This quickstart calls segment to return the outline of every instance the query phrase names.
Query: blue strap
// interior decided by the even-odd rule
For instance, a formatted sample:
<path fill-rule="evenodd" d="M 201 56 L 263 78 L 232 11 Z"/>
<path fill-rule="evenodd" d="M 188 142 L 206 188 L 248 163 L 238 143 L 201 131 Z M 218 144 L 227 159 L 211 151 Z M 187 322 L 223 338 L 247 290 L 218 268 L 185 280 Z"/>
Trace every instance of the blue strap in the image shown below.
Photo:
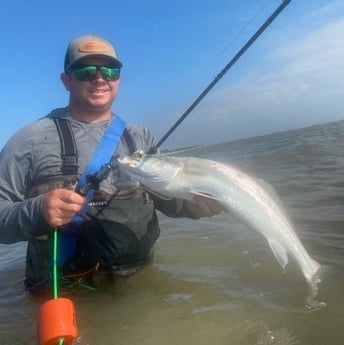
<path fill-rule="evenodd" d="M 117 114 L 110 124 L 102 140 L 98 146 L 91 160 L 88 164 L 76 187 L 76 190 L 80 190 L 86 185 L 87 181 L 86 179 L 87 175 L 91 175 L 97 173 L 103 165 L 109 162 L 114 152 L 117 147 L 125 127 L 125 123 Z M 88 207 L 88 203 L 92 200 L 93 195 L 95 191 L 92 189 L 90 189 L 85 196 L 87 200 L 87 202 L 81 211 L 72 218 L 72 222 L 81 223 L 83 219 Z"/>
<path fill-rule="evenodd" d="M 97 173 L 103 165 L 109 162 L 118 145 L 125 127 L 125 122 L 117 115 L 116 115 L 107 129 L 93 156 L 89 162 L 76 187 L 76 190 L 80 190 L 86 186 L 87 181 L 86 179 L 87 175 L 91 175 Z M 79 232 L 81 224 L 87 211 L 88 205 L 92 198 L 95 191 L 96 190 L 90 189 L 87 193 L 85 197 L 87 201 L 81 211 L 73 217 L 70 223 L 60 228 L 58 239 L 59 243 L 58 244 L 59 251 L 57 259 L 59 267 L 63 266 L 66 262 L 73 254 L 76 246 L 77 236 Z"/>

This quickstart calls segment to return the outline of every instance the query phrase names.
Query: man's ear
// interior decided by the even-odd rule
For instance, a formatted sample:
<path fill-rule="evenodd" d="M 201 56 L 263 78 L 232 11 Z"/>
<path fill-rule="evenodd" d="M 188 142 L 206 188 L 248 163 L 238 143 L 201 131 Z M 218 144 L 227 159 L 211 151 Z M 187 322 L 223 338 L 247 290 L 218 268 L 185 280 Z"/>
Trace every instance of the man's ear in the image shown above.
<path fill-rule="evenodd" d="M 60 78 L 65 87 L 67 91 L 70 91 L 70 77 L 69 75 L 65 73 L 61 73 Z"/>

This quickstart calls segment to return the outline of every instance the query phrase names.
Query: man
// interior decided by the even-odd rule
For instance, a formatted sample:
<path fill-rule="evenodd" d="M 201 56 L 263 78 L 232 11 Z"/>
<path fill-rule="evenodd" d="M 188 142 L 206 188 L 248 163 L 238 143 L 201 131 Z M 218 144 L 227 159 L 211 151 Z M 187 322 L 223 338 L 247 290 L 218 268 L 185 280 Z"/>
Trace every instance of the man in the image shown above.
<path fill-rule="evenodd" d="M 122 64 L 119 60 L 115 49 L 108 40 L 87 34 L 72 41 L 67 48 L 61 81 L 70 95 L 68 107 L 53 110 L 50 114 L 19 130 L 9 141 L 0 153 L 0 243 L 28 242 L 25 285 L 29 291 L 34 292 L 49 280 L 52 258 L 52 228 L 58 228 L 65 241 L 62 246 L 73 243 L 60 268 L 63 275 L 67 277 L 84 272 L 93 272 L 97 270 L 116 271 L 143 265 L 150 258 L 153 246 L 160 232 L 156 213 L 157 209 L 172 217 L 187 217 L 196 218 L 217 214 L 222 210 L 215 202 L 201 197 L 194 203 L 178 200 L 162 200 L 145 192 L 135 183 L 124 176 L 118 176 L 114 168 L 96 181 L 96 185 L 84 192 L 85 184 L 80 184 L 88 168 L 110 127 L 121 119 L 111 111 L 118 91 Z M 154 138 L 148 130 L 139 125 L 126 125 L 119 128 L 117 123 L 118 138 L 112 149 L 107 148 L 109 157 L 125 156 L 140 150 L 147 152 L 154 147 Z M 75 223 L 78 213 L 82 220 Z M 91 199 L 87 194 L 92 188 Z M 92 178 L 98 178 L 95 173 Z"/>

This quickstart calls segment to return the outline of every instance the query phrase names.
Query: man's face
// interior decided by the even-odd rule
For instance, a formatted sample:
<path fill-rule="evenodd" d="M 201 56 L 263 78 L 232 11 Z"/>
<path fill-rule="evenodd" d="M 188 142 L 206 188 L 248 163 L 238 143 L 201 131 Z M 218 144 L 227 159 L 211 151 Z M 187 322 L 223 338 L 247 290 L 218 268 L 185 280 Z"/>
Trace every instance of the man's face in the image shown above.
<path fill-rule="evenodd" d="M 98 69 L 94 80 L 89 80 L 81 81 L 77 79 L 75 73 L 71 72 L 67 74 L 63 74 L 61 77 L 64 84 L 67 89 L 70 92 L 71 104 L 81 110 L 83 109 L 92 112 L 97 113 L 109 110 L 117 94 L 119 85 L 119 79 L 115 80 L 106 80 Z M 98 57 L 89 57 L 82 60 L 82 65 L 109 66 L 109 62 L 106 58 Z"/>

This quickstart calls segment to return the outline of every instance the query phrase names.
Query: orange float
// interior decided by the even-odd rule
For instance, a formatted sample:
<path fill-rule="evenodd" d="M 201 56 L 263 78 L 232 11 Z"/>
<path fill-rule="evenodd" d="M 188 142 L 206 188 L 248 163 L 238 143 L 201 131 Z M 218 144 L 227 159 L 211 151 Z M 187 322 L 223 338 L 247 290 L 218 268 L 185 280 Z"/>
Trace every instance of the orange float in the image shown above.
<path fill-rule="evenodd" d="M 60 344 L 67 345 L 72 345 L 78 334 L 74 304 L 69 298 L 57 298 L 49 300 L 42 305 L 39 310 L 38 323 L 39 345 L 56 345 Z"/>

